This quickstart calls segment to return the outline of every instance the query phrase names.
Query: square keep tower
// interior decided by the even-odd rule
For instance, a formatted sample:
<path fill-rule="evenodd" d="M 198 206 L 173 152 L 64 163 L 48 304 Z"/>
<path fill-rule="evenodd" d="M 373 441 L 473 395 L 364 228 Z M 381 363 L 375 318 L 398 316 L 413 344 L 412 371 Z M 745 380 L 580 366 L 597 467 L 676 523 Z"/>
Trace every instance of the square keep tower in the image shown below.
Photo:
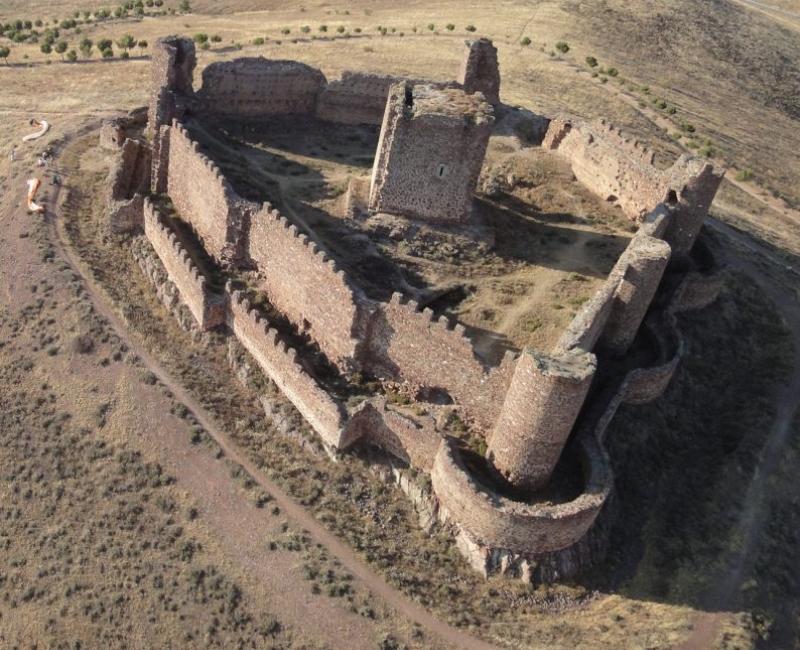
<path fill-rule="evenodd" d="M 493 109 L 481 93 L 467 94 L 461 88 L 400 82 L 390 89 L 371 181 L 369 207 L 371 212 L 382 212 L 426 220 L 446 222 L 464 222 L 471 213 L 474 193 L 494 121 Z"/>

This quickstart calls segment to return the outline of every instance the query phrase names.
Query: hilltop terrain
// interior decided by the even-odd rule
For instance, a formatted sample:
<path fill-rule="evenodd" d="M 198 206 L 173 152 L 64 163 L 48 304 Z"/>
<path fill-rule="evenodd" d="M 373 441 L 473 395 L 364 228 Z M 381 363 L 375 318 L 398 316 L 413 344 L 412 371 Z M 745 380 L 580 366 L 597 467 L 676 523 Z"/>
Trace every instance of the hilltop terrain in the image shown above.
<path fill-rule="evenodd" d="M 800 456 L 800 160 L 800 3 L 794 0 L 709 0 L 505 2 L 312 2 L 294 6 L 270 0 L 193 0 L 183 12 L 177 0 L 143 5 L 143 15 L 81 22 L 104 5 L 90 0 L 0 0 L 0 24 L 30 21 L 40 35 L 20 42 L 0 36 L 10 53 L 0 69 L 0 376 L 4 405 L 0 420 L 0 644 L 4 647 L 134 647 L 353 647 L 710 648 L 795 647 L 800 641 L 800 506 L 794 485 Z M 666 395 L 655 404 L 623 407 L 608 436 L 617 482 L 618 524 L 612 526 L 610 559 L 573 583 L 533 588 L 497 577 L 488 581 L 473 573 L 442 531 L 425 535 L 409 502 L 358 455 L 331 464 L 296 411 L 276 390 L 270 424 L 243 378 L 250 371 L 229 361 L 239 353 L 213 334 L 204 340 L 181 329 L 157 300 L 127 247 L 106 232 L 103 188 L 108 162 L 96 145 L 98 121 L 147 105 L 152 42 L 172 33 L 196 38 L 199 74 L 210 63 L 245 56 L 300 60 L 334 78 L 347 69 L 442 80 L 456 77 L 465 38 L 488 36 L 499 49 L 503 101 L 542 114 L 606 118 L 652 147 L 662 168 L 688 150 L 729 169 L 703 235 L 729 271 L 720 301 L 681 321 L 689 351 Z M 535 296 L 543 327 L 532 335 L 514 309 L 503 325 L 516 343 L 548 343 L 594 286 L 564 271 Z M 25 214 L 25 186 L 44 147 L 53 147 L 58 184 L 44 185 L 40 198 L 50 209 L 46 217 Z M 627 239 L 626 224 L 609 206 L 586 199 L 581 208 L 620 241 Z M 478 325 L 494 295 L 488 290 L 462 305 L 462 316 Z M 23 145 L 30 118 L 47 119 L 53 127 L 41 141 Z M 43 52 L 44 30 L 70 18 L 82 24 L 60 27 L 51 52 Z M 569 189 L 569 172 L 541 158 L 549 179 Z M 334 187 L 347 160 L 315 169 Z M 96 45 L 110 38 L 114 55 L 103 60 Z M 306 186 L 295 181 L 287 195 L 298 204 Z M 600 274 L 609 272 L 609 260 L 594 260 Z M 93 40 L 88 55 L 79 48 L 84 38 Z M 552 200 L 532 190 L 531 201 Z M 120 47 L 127 34 L 137 45 Z"/>

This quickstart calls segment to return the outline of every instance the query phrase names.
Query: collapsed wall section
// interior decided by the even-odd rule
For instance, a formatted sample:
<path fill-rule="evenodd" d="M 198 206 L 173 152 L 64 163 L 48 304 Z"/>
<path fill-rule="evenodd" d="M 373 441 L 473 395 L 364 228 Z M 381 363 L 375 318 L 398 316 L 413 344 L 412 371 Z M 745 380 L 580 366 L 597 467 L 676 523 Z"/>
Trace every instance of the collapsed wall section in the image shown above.
<path fill-rule="evenodd" d="M 200 145 L 191 139 L 185 128 L 175 121 L 168 131 L 167 191 L 182 219 L 191 225 L 201 240 L 207 252 L 218 262 L 224 264 L 237 263 L 245 256 L 244 245 L 249 220 L 255 205 L 239 198 L 217 165 L 200 152 Z"/>
<path fill-rule="evenodd" d="M 277 385 L 329 447 L 336 449 L 343 448 L 353 441 L 342 435 L 345 416 L 344 410 L 299 364 L 296 351 L 279 338 L 278 332 L 267 324 L 249 304 L 240 292 L 232 290 L 229 285 L 227 293 L 229 297 L 228 326 L 239 341 L 255 359 L 261 368 Z"/>
<path fill-rule="evenodd" d="M 191 312 L 201 329 L 207 330 L 225 323 L 226 300 L 222 295 L 216 294 L 208 288 L 206 280 L 183 247 L 175 234 L 165 222 L 150 200 L 144 199 L 144 229 L 145 235 L 160 259 L 171 281 L 177 288 L 183 301 Z"/>
<path fill-rule="evenodd" d="M 293 322 L 301 332 L 311 337 L 330 361 L 344 371 L 353 369 L 359 342 L 358 333 L 363 312 L 369 309 L 368 300 L 349 283 L 343 270 L 314 243 L 267 203 L 252 217 L 249 240 L 249 257 L 260 273 L 261 287 L 273 305 Z"/>
<path fill-rule="evenodd" d="M 497 49 L 489 39 L 482 38 L 467 42 L 467 53 L 463 63 L 460 78 L 464 91 L 470 94 L 481 92 L 489 103 L 496 106 L 500 103 L 499 93 L 501 81 L 498 63 Z"/>
<path fill-rule="evenodd" d="M 684 154 L 667 171 L 654 167 L 654 152 L 603 120 L 590 124 L 583 121 L 566 117 L 552 119 L 542 145 L 545 149 L 555 150 L 569 160 L 576 178 L 590 190 L 605 200 L 617 202 L 630 219 L 639 221 L 659 204 L 664 203 L 675 207 L 676 215 L 665 237 L 678 255 L 688 253 L 695 241 L 724 174 L 716 172 L 710 163 Z"/>
<path fill-rule="evenodd" d="M 106 204 L 109 216 L 109 225 L 112 232 L 119 233 L 130 232 L 140 229 L 142 225 L 143 194 L 147 191 L 150 182 L 151 150 L 145 143 L 120 136 L 124 138 L 115 154 L 108 178 L 109 196 Z"/>
<path fill-rule="evenodd" d="M 229 61 L 212 63 L 203 70 L 203 83 L 198 95 L 207 110 L 224 115 L 259 116 L 286 114 L 314 114 L 319 96 L 327 82 L 321 71 L 296 61 L 270 60 L 260 57 L 247 57 Z"/>
<path fill-rule="evenodd" d="M 446 317 L 435 318 L 432 310 L 428 308 L 421 310 L 415 300 L 404 301 L 403 296 L 396 292 L 388 303 L 382 303 L 377 306 L 370 321 L 364 357 L 364 368 L 373 375 L 405 381 L 417 387 L 431 389 L 447 394 L 486 429 L 492 425 L 498 413 L 516 363 L 512 354 L 508 353 L 499 366 L 488 372 L 476 356 L 471 342 L 465 334 L 464 325 L 451 323 Z"/>

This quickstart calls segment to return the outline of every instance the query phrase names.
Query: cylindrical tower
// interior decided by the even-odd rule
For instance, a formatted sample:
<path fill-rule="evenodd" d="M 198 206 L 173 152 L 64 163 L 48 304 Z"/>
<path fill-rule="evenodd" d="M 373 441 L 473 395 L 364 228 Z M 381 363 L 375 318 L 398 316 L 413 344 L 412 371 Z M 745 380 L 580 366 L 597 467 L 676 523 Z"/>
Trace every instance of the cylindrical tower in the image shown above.
<path fill-rule="evenodd" d="M 516 487 L 536 489 L 547 483 L 564 447 L 584 402 L 596 369 L 596 359 L 593 354 L 580 350 L 569 351 L 559 356 L 544 355 L 526 348 L 519 359 L 501 411 L 489 440 L 487 455 L 501 473 Z"/>
<path fill-rule="evenodd" d="M 627 351 L 634 339 L 655 295 L 670 257 L 671 248 L 664 240 L 637 233 L 624 255 L 625 269 L 624 274 L 616 290 L 612 310 L 600 341 L 603 347 L 615 354 L 620 355 Z"/>

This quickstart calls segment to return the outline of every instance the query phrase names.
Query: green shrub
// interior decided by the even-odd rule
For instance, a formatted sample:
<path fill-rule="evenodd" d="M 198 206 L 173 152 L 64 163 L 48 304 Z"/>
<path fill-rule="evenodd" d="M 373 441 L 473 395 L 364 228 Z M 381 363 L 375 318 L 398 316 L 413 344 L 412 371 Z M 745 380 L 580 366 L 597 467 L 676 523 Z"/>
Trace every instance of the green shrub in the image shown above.
<path fill-rule="evenodd" d="M 204 42 L 208 41 L 208 35 L 205 33 L 196 33 L 193 37 L 194 42 L 200 44 L 204 43 Z"/>
<path fill-rule="evenodd" d="M 446 29 L 449 31 L 454 31 L 455 27 L 455 25 L 451 23 L 449 23 L 446 25 Z"/>
<path fill-rule="evenodd" d="M 589 67 L 594 68 L 598 66 L 598 62 L 596 58 L 593 56 L 587 56 L 586 59 L 586 63 Z"/>
<path fill-rule="evenodd" d="M 337 33 L 341 34 L 345 32 L 345 28 L 343 25 L 339 25 L 336 29 Z"/>
<path fill-rule="evenodd" d="M 46 42 L 40 46 L 41 53 L 48 55 L 52 53 L 52 47 L 50 43 Z"/>
<path fill-rule="evenodd" d="M 300 29 L 303 34 L 308 34 L 311 30 L 310 26 L 306 25 L 305 25 L 300 28 Z"/>
<path fill-rule="evenodd" d="M 260 45 L 264 45 L 265 41 L 266 40 L 262 37 L 258 37 L 254 39 L 253 38 L 252 44 L 255 45 L 259 46 Z"/>
<path fill-rule="evenodd" d="M 465 27 L 466 31 L 470 32 L 474 32 L 476 31 L 476 27 L 474 25 L 470 24 Z"/>
<path fill-rule="evenodd" d="M 291 29 L 289 28 L 284 28 L 280 30 L 283 35 L 288 35 L 291 33 Z"/>
<path fill-rule="evenodd" d="M 564 41 L 560 41 L 555 44 L 555 49 L 562 53 L 562 54 L 566 54 L 570 49 L 570 47 L 568 43 Z"/>
<path fill-rule="evenodd" d="M 2 58 L 5 62 L 7 65 L 7 60 L 11 52 L 11 48 L 4 46 L 0 46 L 0 58 Z"/>
<path fill-rule="evenodd" d="M 617 77 L 619 73 L 617 69 L 613 67 L 612 67 L 607 70 L 607 74 L 611 77 Z"/>
<path fill-rule="evenodd" d="M 523 37 L 520 41 L 520 44 L 524 46 L 529 46 L 531 43 L 532 42 L 530 38 L 526 36 L 527 37 Z"/>
<path fill-rule="evenodd" d="M 324 33 L 328 31 L 328 29 L 327 25 L 323 25 L 325 24 L 319 26 L 319 31 Z"/>
<path fill-rule="evenodd" d="M 67 52 L 67 53 L 66 57 L 69 62 L 73 62 L 77 61 L 78 56 L 76 51 L 74 49 Z"/>
<path fill-rule="evenodd" d="M 217 34 L 214 35 L 210 37 L 210 39 L 212 42 L 217 43 L 222 41 L 222 38 Z"/>
<path fill-rule="evenodd" d="M 103 49 L 101 50 L 101 54 L 102 58 L 107 59 L 111 58 L 114 56 L 113 51 L 111 47 L 107 47 L 109 48 Z"/>
<path fill-rule="evenodd" d="M 745 168 L 737 172 L 735 176 L 735 180 L 741 182 L 747 182 L 753 179 L 753 172 L 749 169 Z"/>
<path fill-rule="evenodd" d="M 430 31 L 434 31 L 435 29 L 435 24 L 431 23 L 430 22 L 427 26 L 428 30 Z"/>

